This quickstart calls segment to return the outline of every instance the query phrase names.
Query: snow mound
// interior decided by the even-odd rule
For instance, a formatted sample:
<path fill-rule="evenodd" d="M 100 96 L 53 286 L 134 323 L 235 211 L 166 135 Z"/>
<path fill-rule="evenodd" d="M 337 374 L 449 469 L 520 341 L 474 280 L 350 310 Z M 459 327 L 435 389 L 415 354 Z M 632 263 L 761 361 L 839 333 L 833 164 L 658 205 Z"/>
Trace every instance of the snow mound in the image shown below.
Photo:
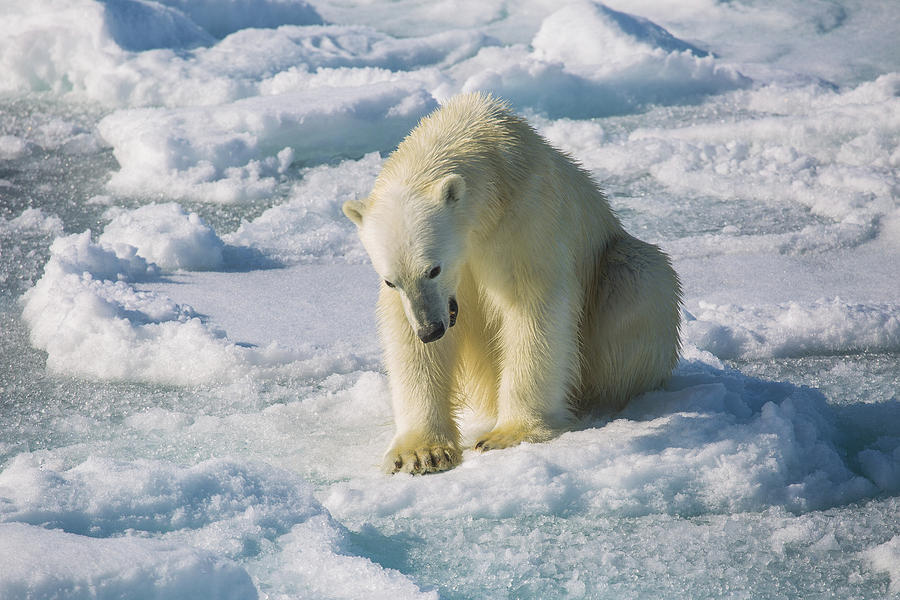
<path fill-rule="evenodd" d="M 109 182 L 109 188 L 116 193 L 136 195 L 162 194 L 205 201 L 228 202 L 268 195 L 272 192 L 279 176 L 295 161 L 320 162 L 334 157 L 359 155 L 374 150 L 390 150 L 436 103 L 422 87 L 396 83 L 383 83 L 360 88 L 334 88 L 300 92 L 273 97 L 257 97 L 211 108 L 147 109 L 116 112 L 99 123 L 100 133 L 113 148 L 121 169 Z"/>
<path fill-rule="evenodd" d="M 152 279 L 158 275 L 158 268 L 154 265 L 150 264 L 142 257 L 137 255 L 136 249 L 132 246 L 121 245 L 115 250 L 104 247 L 91 241 L 91 232 L 89 230 L 82 233 L 57 238 L 50 246 L 51 259 L 45 270 L 55 276 L 59 274 L 77 274 L 90 273 L 91 278 L 115 281 L 136 281 Z"/>
<path fill-rule="evenodd" d="M 328 86 L 361 85 L 377 80 L 411 79 L 402 73 L 456 62 L 470 56 L 493 41 L 479 32 L 451 30 L 424 37 L 395 38 L 365 26 L 326 26 L 307 3 L 288 0 L 230 0 L 226 2 L 174 0 L 159 1 L 145 0 L 37 0 L 27 3 L 2 0 L 4 19 L 0 26 L 0 91 L 45 91 L 98 101 L 111 107 L 216 105 L 258 95 Z M 442 79 L 437 72 L 425 70 L 418 79 L 431 82 Z M 257 29 L 275 25 L 278 29 Z"/>
<path fill-rule="evenodd" d="M 120 245 L 114 251 L 91 241 L 89 231 L 57 239 L 50 247 L 51 255 L 41 278 L 23 297 L 23 318 L 29 326 L 32 344 L 48 353 L 47 366 L 51 371 L 75 373 L 110 379 L 135 379 L 190 384 L 231 374 L 245 364 L 240 350 L 204 324 L 189 307 L 181 306 L 160 295 L 137 290 L 126 282 L 152 279 L 158 276 L 158 267 L 137 255 L 134 246 Z"/>
<path fill-rule="evenodd" d="M 64 93 L 93 81 L 98 73 L 111 70 L 122 57 L 123 51 L 112 39 L 106 27 L 104 6 L 99 3 L 86 0 L 67 2 L 48 0 L 24 3 L 7 0 L 2 3 L 4 18 L 0 28 L 0 69 L 4 74 L 0 86 L 3 91 L 34 90 L 51 90 L 58 93 Z"/>
<path fill-rule="evenodd" d="M 225 244 L 215 233 L 196 213 L 188 213 L 176 203 L 146 205 L 134 210 L 114 209 L 107 213 L 112 219 L 98 239 L 99 245 L 114 248 L 134 246 L 137 255 L 165 270 L 185 269 L 190 270 L 214 270 L 224 267 L 223 251 Z"/>
<path fill-rule="evenodd" d="M 110 539 L 98 539 L 21 524 L 0 524 L 0 555 L 4 556 L 4 567 L 0 573 L 0 596 L 5 598 L 56 599 L 166 598 L 170 600 L 204 598 L 243 600 L 259 597 L 248 573 L 236 564 L 205 551 L 167 542 L 133 537 Z"/>
<path fill-rule="evenodd" d="M 181 273 L 221 269 L 267 269 L 279 264 L 255 247 L 243 244 L 252 237 L 249 231 L 231 237 L 238 245 L 227 244 L 195 214 L 174 203 L 146 205 L 133 210 L 115 209 L 108 212 L 113 218 L 95 243 L 90 231 L 56 238 L 50 245 L 50 257 L 39 280 L 21 297 L 23 319 L 29 328 L 31 344 L 47 353 L 48 370 L 108 380 L 125 380 L 181 385 L 192 385 L 235 380 L 251 373 L 264 377 L 292 364 L 296 374 L 318 372 L 324 369 L 351 370 L 371 360 L 349 348 L 325 357 L 301 336 L 311 334 L 310 325 L 300 326 L 298 337 L 285 345 L 263 339 L 260 345 L 236 342 L 187 305 L 174 302 L 167 294 L 139 287 L 160 285 L 163 268 Z M 321 254 L 344 252 L 353 233 L 337 226 L 337 238 L 322 245 L 323 230 L 289 234 L 284 262 L 309 262 L 317 257 L 303 257 L 313 243 L 322 247 Z M 6 222 L 48 228 L 50 235 L 60 233 L 55 218 L 47 218 L 34 209 L 10 221 L 0 221 L 0 235 Z M 281 291 L 257 300 L 257 305 L 247 308 L 255 313 L 267 302 L 278 302 Z M 262 222 L 258 229 L 277 236 L 281 231 Z M 222 294 L 234 294 L 233 283 L 226 283 Z M 260 319 L 269 324 L 273 316 L 263 312 Z M 320 175 L 315 186 L 327 184 Z M 304 324 L 311 318 L 305 315 L 297 323 Z M 376 154 L 369 162 L 381 162 Z"/>
<path fill-rule="evenodd" d="M 520 107 L 528 107 L 555 117 L 587 118 L 632 112 L 651 104 L 675 104 L 694 101 L 705 96 L 748 86 L 750 81 L 733 68 L 722 64 L 705 52 L 671 35 L 664 29 L 645 19 L 609 9 L 602 4 L 584 1 L 570 4 L 545 18 L 528 48 L 520 44 L 501 48 L 485 47 L 473 58 L 453 68 L 452 72 L 461 85 L 462 91 L 486 90 L 507 98 Z"/>
<path fill-rule="evenodd" d="M 324 263 L 340 260 L 355 263 L 368 263 L 368 258 L 358 239 L 355 226 L 342 214 L 341 206 L 347 200 L 363 198 L 368 195 L 383 163 L 380 153 L 374 152 L 357 161 L 348 160 L 335 165 L 321 165 L 304 170 L 300 181 L 293 188 L 288 201 L 271 208 L 252 221 L 243 223 L 236 231 L 223 237 L 228 243 L 253 248 L 265 255 L 286 264 L 315 262 Z"/>
<path fill-rule="evenodd" d="M 581 1 L 569 4 L 547 17 L 542 23 L 532 42 L 536 57 L 544 60 L 561 62 L 571 69 L 589 72 L 594 69 L 611 71 L 640 61 L 642 54 L 687 52 L 698 57 L 708 56 L 707 52 L 673 36 L 663 28 L 644 18 L 613 10 L 599 3 Z"/>
<path fill-rule="evenodd" d="M 141 51 L 159 48 L 180 48 L 212 44 L 213 38 L 180 11 L 151 0 L 99 0 L 103 11 L 102 18 L 105 30 L 120 48 L 131 51 Z M 88 8 L 88 3 L 82 2 L 83 7 Z"/>

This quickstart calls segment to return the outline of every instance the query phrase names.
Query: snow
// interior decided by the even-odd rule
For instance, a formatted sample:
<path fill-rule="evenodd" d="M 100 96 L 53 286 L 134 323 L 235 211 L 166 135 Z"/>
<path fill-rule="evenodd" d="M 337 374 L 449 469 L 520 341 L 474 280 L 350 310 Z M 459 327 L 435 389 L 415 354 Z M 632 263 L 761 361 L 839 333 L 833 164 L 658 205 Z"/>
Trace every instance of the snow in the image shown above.
<path fill-rule="evenodd" d="M 286 264 L 318 262 L 332 262 L 339 257 L 354 264 L 369 261 L 356 237 L 354 225 L 344 218 L 341 207 L 346 200 L 365 197 L 369 193 L 382 164 L 380 153 L 372 152 L 357 160 L 342 161 L 336 165 L 321 165 L 305 170 L 301 181 L 292 188 L 288 200 L 269 209 L 252 221 L 242 223 L 235 231 L 224 236 L 227 241 L 237 246 L 251 247 Z"/>
<path fill-rule="evenodd" d="M 170 599 L 205 597 L 227 598 L 238 600 L 258 597 L 249 574 L 237 565 L 207 552 L 155 540 L 135 538 L 98 539 L 15 523 L 0 525 L 0 552 L 5 557 L 4 570 L 0 577 L 0 593 L 9 598 L 102 598 L 163 596 Z"/>
<path fill-rule="evenodd" d="M 109 247 L 134 246 L 136 254 L 166 270 L 210 270 L 221 269 L 224 265 L 223 251 L 224 243 L 206 223 L 195 213 L 188 213 L 175 203 L 150 204 L 132 211 L 110 210 L 111 220 L 98 240 L 101 245 Z"/>
<path fill-rule="evenodd" d="M 627 113 L 651 103 L 677 103 L 701 96 L 747 86 L 751 81 L 731 66 L 720 64 L 707 53 L 673 36 L 666 30 L 645 19 L 615 11 L 595 2 L 574 2 L 547 16 L 529 45 L 519 44 L 506 47 L 485 47 L 474 57 L 455 66 L 450 72 L 462 84 L 461 91 L 489 89 L 519 105 L 536 109 L 552 117 L 591 117 Z M 455 87 L 446 85 L 438 90 L 444 96 L 456 91 Z"/>
<path fill-rule="evenodd" d="M 160 3 L 180 11 L 215 38 L 221 39 L 232 33 L 248 28 L 270 28 L 285 25 L 322 25 L 322 20 L 313 6 L 302 0 L 229 0 L 222 2 L 211 0 L 164 0 Z"/>
<path fill-rule="evenodd" d="M 27 146 L 23 140 L 16 136 L 6 136 L 0 136 L 0 157 L 4 160 L 10 160 L 19 158 L 25 154 Z"/>
<path fill-rule="evenodd" d="M 22 232 L 35 231 L 43 231 L 58 236 L 63 233 L 63 225 L 61 219 L 54 215 L 47 215 L 39 208 L 30 208 L 21 212 L 17 217 L 8 220 L 6 219 L 0 220 L 0 232 L 7 234 L 14 234 Z"/>
<path fill-rule="evenodd" d="M 158 267 L 137 254 L 134 246 L 120 244 L 116 252 L 90 241 L 90 231 L 57 238 L 50 247 L 51 257 L 39 282 L 23 296 L 24 306 L 23 317 L 30 326 L 32 343 L 48 353 L 48 368 L 62 372 L 71 371 L 109 378 L 148 378 L 189 383 L 196 375 L 210 377 L 219 376 L 238 365 L 236 350 L 199 321 L 190 307 L 183 307 L 162 296 L 139 291 L 125 282 L 152 279 L 158 275 Z"/>
<path fill-rule="evenodd" d="M 370 590 L 371 597 L 428 598 L 411 582 L 395 571 L 383 569 L 362 558 L 344 553 L 347 533 L 314 498 L 310 486 L 294 475 L 260 465 L 239 464 L 224 460 L 207 461 L 190 468 L 178 468 L 166 463 L 140 461 L 124 464 L 94 458 L 64 471 L 23 459 L 13 461 L 0 476 L 0 488 L 8 502 L 2 512 L 0 551 L 7 557 L 0 579 L 2 597 L 54 598 L 59 596 L 85 598 L 143 597 L 190 598 L 202 597 L 243 599 L 258 597 L 250 574 L 234 561 L 255 558 L 270 551 L 276 539 L 284 546 L 284 573 L 279 573 L 287 588 L 309 593 L 343 588 L 350 599 L 353 590 Z M 148 539 L 146 534 L 158 534 L 158 539 Z"/>
<path fill-rule="evenodd" d="M 400 133 L 409 129 L 437 104 L 423 88 L 403 84 L 379 83 L 367 86 L 337 88 L 251 98 L 214 108 L 148 109 L 115 112 L 99 123 L 100 134 L 111 144 L 121 169 L 109 183 L 110 191 L 126 195 L 149 195 L 165 193 L 171 197 L 223 202 L 231 202 L 272 194 L 278 175 L 283 175 L 293 161 L 318 162 L 325 158 L 388 149 L 402 139 Z"/>
<path fill-rule="evenodd" d="M 894 303 L 882 304 L 850 304 L 835 298 L 829 301 L 821 300 L 810 303 L 793 302 L 782 304 L 753 306 L 719 305 L 700 301 L 697 314 L 686 314 L 686 333 L 701 349 L 708 350 L 720 358 L 751 358 L 800 356 L 814 354 L 868 352 L 896 352 L 900 347 L 900 306 Z"/>
<path fill-rule="evenodd" d="M 865 557 L 872 565 L 875 570 L 887 572 L 891 578 L 890 590 L 895 593 L 900 592 L 900 562 L 900 536 L 896 536 L 883 544 L 870 549 L 865 553 Z"/>
<path fill-rule="evenodd" d="M 116 217 L 100 237 L 101 243 L 91 242 L 89 231 L 55 239 L 50 248 L 51 256 L 39 281 L 22 296 L 24 321 L 29 324 L 31 344 L 47 353 L 47 369 L 60 373 L 70 373 L 109 379 L 143 381 L 185 385 L 235 379 L 259 369 L 274 368 L 292 361 L 307 364 L 321 363 L 311 344 L 279 344 L 272 340 L 261 340 L 261 345 L 228 339 L 223 330 L 210 323 L 189 305 L 177 303 L 151 289 L 139 289 L 128 282 L 142 282 L 144 286 L 160 277 L 160 266 L 141 257 L 136 246 L 116 242 L 124 232 L 133 231 L 131 239 L 182 269 L 189 265 L 208 270 L 210 256 L 221 259 L 224 243 L 193 214 L 193 219 L 174 204 L 160 206 L 150 205 L 134 210 L 135 215 Z M 187 224 L 189 238 L 179 237 L 185 227 L 148 229 L 144 222 L 134 227 L 134 218 L 147 219 L 147 214 L 165 226 L 174 215 L 177 225 Z M 288 306 L 303 309 L 300 317 L 307 321 L 303 313 L 318 313 L 317 302 L 326 302 L 327 298 L 309 298 L 299 305 L 289 302 Z M 333 367 L 342 362 L 363 360 L 349 345 L 346 351 L 325 362 Z M 283 274 L 268 281 L 280 287 L 285 281 Z M 267 328 L 272 315 L 265 315 L 262 323 Z M 111 236 L 112 249 L 101 241 Z M 341 317 L 341 310 L 323 311 Z M 154 246 L 161 236 L 166 243 Z M 247 254 L 234 251 L 239 259 Z M 329 339 L 325 331 L 317 337 Z M 308 279 L 301 274 L 293 279 Z M 221 293 L 233 293 L 233 287 Z"/>
<path fill-rule="evenodd" d="M 163 0 L 0 1 L 0 513 L 0 597 L 333 598 L 543 598 L 900 597 L 900 435 L 900 203 L 900 63 L 894 2 L 655 2 L 441 1 Z M 505 96 L 550 141 L 576 158 L 600 182 L 629 230 L 669 252 L 685 287 L 683 357 L 667 386 L 637 398 L 622 413 L 592 417 L 553 441 L 482 454 L 467 450 L 459 468 L 432 477 L 384 476 L 376 468 L 392 433 L 390 401 L 375 331 L 374 306 L 380 283 L 340 205 L 368 194 L 386 156 L 420 118 L 455 93 L 479 89 Z M 464 436 L 471 441 L 489 424 L 464 413 Z"/>

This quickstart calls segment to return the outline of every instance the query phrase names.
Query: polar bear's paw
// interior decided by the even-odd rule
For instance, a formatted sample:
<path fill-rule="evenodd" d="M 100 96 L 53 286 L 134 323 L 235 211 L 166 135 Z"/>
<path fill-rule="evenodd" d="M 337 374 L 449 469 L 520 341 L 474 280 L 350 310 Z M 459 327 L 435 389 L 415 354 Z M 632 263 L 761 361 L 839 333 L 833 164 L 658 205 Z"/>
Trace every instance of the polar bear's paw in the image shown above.
<path fill-rule="evenodd" d="M 474 446 L 475 450 L 483 452 L 515 446 L 523 442 L 543 442 L 553 437 L 553 432 L 540 428 L 531 428 L 517 424 L 507 424 L 498 426 L 480 438 Z"/>
<path fill-rule="evenodd" d="M 461 461 L 462 456 L 459 449 L 448 445 L 423 445 L 412 447 L 393 447 L 385 454 L 382 470 L 389 474 L 403 472 L 417 475 L 445 471 L 457 466 Z"/>

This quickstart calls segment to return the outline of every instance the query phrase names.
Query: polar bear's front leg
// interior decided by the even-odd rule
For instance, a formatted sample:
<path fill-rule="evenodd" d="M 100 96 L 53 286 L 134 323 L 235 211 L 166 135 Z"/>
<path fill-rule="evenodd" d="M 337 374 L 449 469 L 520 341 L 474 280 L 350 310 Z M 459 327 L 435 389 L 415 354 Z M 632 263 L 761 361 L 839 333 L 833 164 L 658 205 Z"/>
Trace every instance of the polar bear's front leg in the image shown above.
<path fill-rule="evenodd" d="M 571 424 L 572 415 L 568 402 L 568 393 L 578 375 L 577 311 L 573 307 L 573 299 L 562 294 L 543 302 L 508 307 L 504 312 L 502 330 L 503 353 L 502 371 L 498 397 L 496 426 L 476 442 L 474 449 L 484 451 L 514 446 L 524 441 L 539 442 L 548 440 Z"/>
<path fill-rule="evenodd" d="M 383 460 L 382 469 L 388 473 L 404 472 L 418 474 L 448 470 L 461 462 L 458 427 L 455 421 L 451 403 L 453 366 L 457 350 L 456 336 L 451 332 L 435 342 L 424 343 L 415 335 L 394 292 L 383 292 L 379 300 L 379 329 L 385 352 L 396 432 Z"/>

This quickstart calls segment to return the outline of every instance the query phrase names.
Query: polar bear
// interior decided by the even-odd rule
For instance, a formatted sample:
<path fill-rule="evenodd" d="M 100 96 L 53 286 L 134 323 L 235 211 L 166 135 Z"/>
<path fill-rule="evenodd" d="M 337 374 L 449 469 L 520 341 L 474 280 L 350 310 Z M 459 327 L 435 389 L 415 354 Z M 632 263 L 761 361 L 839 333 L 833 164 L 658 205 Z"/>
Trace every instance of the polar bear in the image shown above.
<path fill-rule="evenodd" d="M 568 156 L 553 147 L 503 102 L 482 93 L 457 96 L 421 121 L 387 159 L 368 199 L 346 201 L 342 211 L 356 224 L 361 241 L 383 283 L 376 312 L 391 393 L 396 432 L 382 464 L 386 472 L 426 473 L 447 470 L 462 461 L 458 411 L 463 405 L 488 416 L 496 424 L 473 445 L 481 451 L 546 440 L 571 427 L 579 416 L 592 412 L 611 412 L 621 409 L 631 397 L 661 385 L 673 369 L 679 354 L 680 282 L 663 251 L 626 233 L 593 179 Z"/>

